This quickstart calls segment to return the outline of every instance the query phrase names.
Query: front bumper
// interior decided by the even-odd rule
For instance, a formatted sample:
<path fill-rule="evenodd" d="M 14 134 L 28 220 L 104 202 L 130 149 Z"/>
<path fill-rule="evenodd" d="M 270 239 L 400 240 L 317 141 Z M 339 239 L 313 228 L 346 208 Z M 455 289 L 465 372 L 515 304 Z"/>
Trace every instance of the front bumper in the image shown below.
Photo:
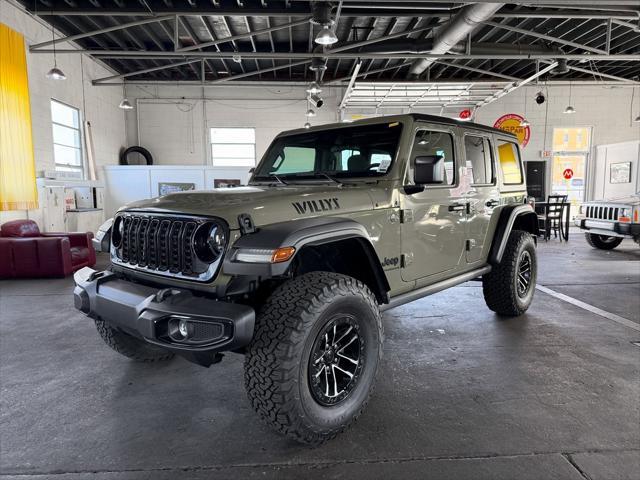
<path fill-rule="evenodd" d="M 159 289 L 131 282 L 120 278 L 110 271 L 98 272 L 86 266 L 74 274 L 75 287 L 74 294 L 75 307 L 90 317 L 101 319 L 114 327 L 145 341 L 181 355 L 189 360 L 207 366 L 214 362 L 220 352 L 241 349 L 249 343 L 253 335 L 255 320 L 255 311 L 248 306 L 195 296 L 189 290 L 171 289 Z M 177 340 L 174 326 L 181 320 L 188 322 L 193 333 L 189 338 Z"/>
<path fill-rule="evenodd" d="M 634 223 L 625 223 L 614 221 L 595 220 L 584 218 L 576 218 L 574 222 L 579 228 L 593 234 L 626 238 L 633 238 L 640 235 L 640 224 Z"/>

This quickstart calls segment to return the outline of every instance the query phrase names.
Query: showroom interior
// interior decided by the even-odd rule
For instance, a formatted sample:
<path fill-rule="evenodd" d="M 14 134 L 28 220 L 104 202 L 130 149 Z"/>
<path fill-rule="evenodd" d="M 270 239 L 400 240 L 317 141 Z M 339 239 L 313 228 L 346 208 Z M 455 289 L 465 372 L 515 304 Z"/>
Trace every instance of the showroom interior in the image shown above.
<path fill-rule="evenodd" d="M 0 0 L 0 479 L 338 478 L 531 479 L 637 479 L 640 465 L 640 0 L 486 2 L 414 0 Z M 367 266 L 353 281 L 367 290 L 382 332 L 375 384 L 347 427 L 334 427 L 322 442 L 295 442 L 288 427 L 274 431 L 282 412 L 263 422 L 267 399 L 257 397 L 255 383 L 268 384 L 282 374 L 261 381 L 251 377 L 261 315 L 286 324 L 266 307 L 295 275 L 294 269 L 276 272 L 279 264 L 303 265 L 302 248 L 283 243 L 273 251 L 251 238 L 303 238 L 297 229 L 322 219 L 315 234 L 325 239 L 340 222 L 360 222 L 332 243 L 309 242 L 311 250 L 352 265 L 358 262 L 338 248 L 371 239 Z M 219 227 L 218 235 L 237 246 L 211 263 L 230 276 L 247 274 L 237 263 L 245 243 L 254 259 L 266 252 L 273 265 L 245 282 L 232 280 L 226 290 L 191 287 L 181 274 L 159 285 L 147 271 L 122 297 L 155 288 L 145 305 L 190 297 L 192 308 L 230 301 L 251 319 L 246 341 L 204 360 L 200 352 L 131 359 L 116 340 L 128 330 L 111 329 L 90 309 L 101 305 L 86 299 L 86 282 L 119 282 L 129 274 L 115 240 L 143 245 L 142 237 L 122 235 L 121 208 L 131 208 L 131 219 L 161 230 L 167 211 L 195 217 L 192 238 L 210 215 L 231 216 L 238 223 Z M 490 231 L 478 249 L 487 261 L 450 281 L 440 270 L 434 287 L 420 277 L 394 298 L 394 286 L 420 265 L 445 257 L 457 235 L 469 259 L 476 243 L 455 228 L 472 228 L 470 203 L 448 215 L 462 218 L 454 229 L 433 208 L 421 218 L 418 199 L 432 192 L 464 196 L 479 190 L 495 195 L 483 211 Z M 367 147 L 339 151 L 336 170 L 320 172 L 305 181 L 289 171 L 266 168 L 288 136 L 319 144 L 374 125 L 386 127 L 373 141 L 383 144 L 396 127 L 399 154 L 380 150 L 360 186 L 348 175 Z M 511 319 L 498 313 L 487 298 L 487 278 L 498 275 L 510 230 L 523 227 L 535 248 L 537 275 L 526 274 L 533 302 Z M 473 132 L 480 136 L 490 171 L 483 190 L 462 177 L 477 170 L 459 161 Z M 425 123 L 452 138 L 453 161 L 443 146 L 411 161 L 409 141 L 428 150 Z M 434 177 L 418 190 L 406 177 L 426 158 L 443 165 L 444 180 Z M 501 149 L 492 150 L 499 138 L 512 139 L 520 188 L 508 182 Z M 392 256 L 375 251 L 380 242 L 393 249 L 392 228 L 403 248 L 407 231 L 418 250 Z M 368 364 L 345 377 L 345 402 L 354 401 Z M 327 295 L 316 266 L 301 268 L 315 283 L 314 305 Z M 335 385 L 336 403 L 319 403 L 325 411 L 339 411 L 342 400 Z M 192 336 L 188 323 L 178 322 L 175 335 Z M 506 211 L 525 213 L 529 225 L 505 216 Z M 321 358 L 340 356 L 339 339 Z M 213 250 L 214 226 L 201 247 Z M 236 192 L 244 192 L 240 201 L 226 200 Z M 161 350 L 160 339 L 143 346 Z M 181 259 L 199 254 L 195 245 Z M 154 220 L 134 216 L 154 212 Z"/>

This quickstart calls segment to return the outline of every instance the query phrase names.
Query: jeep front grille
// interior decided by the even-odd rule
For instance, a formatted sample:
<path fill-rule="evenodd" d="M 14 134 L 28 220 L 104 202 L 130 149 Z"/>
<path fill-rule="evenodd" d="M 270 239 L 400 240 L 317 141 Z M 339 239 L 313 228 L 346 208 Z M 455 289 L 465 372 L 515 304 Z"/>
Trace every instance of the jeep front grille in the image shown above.
<path fill-rule="evenodd" d="M 220 221 L 201 217 L 181 217 L 158 214 L 130 213 L 125 212 L 118 215 L 114 222 L 111 250 L 112 261 L 116 264 L 152 273 L 195 280 L 210 280 L 220 264 L 223 255 L 210 262 L 200 260 L 194 250 L 196 232 L 200 226 L 204 227 L 213 223 L 224 229 Z"/>
<path fill-rule="evenodd" d="M 586 218 L 604 220 L 610 220 L 614 221 L 618 219 L 620 207 L 609 206 L 589 205 L 586 208 L 586 212 L 585 214 Z"/>

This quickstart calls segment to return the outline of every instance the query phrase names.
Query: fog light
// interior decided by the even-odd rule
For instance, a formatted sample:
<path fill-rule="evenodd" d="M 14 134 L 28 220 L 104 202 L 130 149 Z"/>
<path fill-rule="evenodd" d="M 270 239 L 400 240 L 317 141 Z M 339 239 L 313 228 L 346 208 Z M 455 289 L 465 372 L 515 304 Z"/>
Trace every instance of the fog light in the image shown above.
<path fill-rule="evenodd" d="M 189 328 L 188 322 L 184 320 L 180 320 L 178 328 L 179 328 L 179 332 L 184 338 L 188 338 L 189 334 Z"/>

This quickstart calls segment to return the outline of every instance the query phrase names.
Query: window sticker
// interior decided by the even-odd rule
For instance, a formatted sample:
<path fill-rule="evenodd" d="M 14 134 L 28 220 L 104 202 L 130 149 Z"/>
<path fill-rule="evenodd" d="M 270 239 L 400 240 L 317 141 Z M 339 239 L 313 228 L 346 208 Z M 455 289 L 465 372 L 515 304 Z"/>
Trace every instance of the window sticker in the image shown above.
<path fill-rule="evenodd" d="M 391 163 L 391 159 L 389 159 L 385 158 L 380 161 L 380 164 L 378 168 L 378 171 L 382 173 L 386 173 Z"/>

